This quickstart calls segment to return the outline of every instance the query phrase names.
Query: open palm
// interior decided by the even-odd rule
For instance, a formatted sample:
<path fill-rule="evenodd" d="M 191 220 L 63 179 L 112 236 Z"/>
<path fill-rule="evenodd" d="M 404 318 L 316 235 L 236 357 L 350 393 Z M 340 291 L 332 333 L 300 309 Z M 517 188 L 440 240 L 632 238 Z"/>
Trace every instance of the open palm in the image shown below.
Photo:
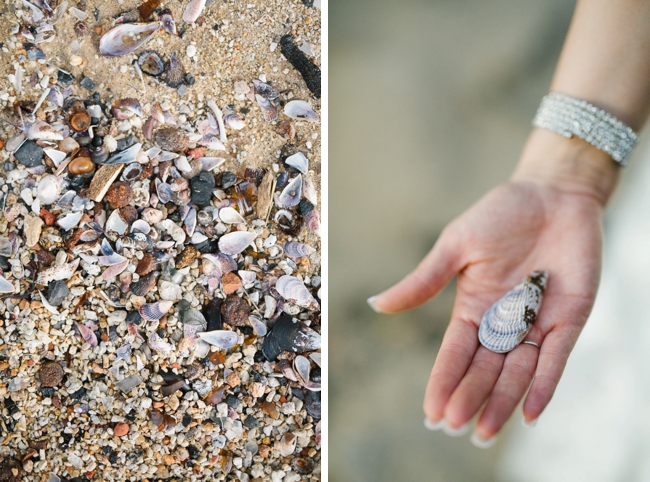
<path fill-rule="evenodd" d="M 569 355 L 592 308 L 599 280 L 601 257 L 601 204 L 595 198 L 533 183 L 511 182 L 493 190 L 445 229 L 434 247 L 417 268 L 399 283 L 378 296 L 372 304 L 383 313 L 395 313 L 416 307 L 437 294 L 457 274 L 457 294 L 452 316 L 430 377 L 423 406 L 427 417 L 433 423 L 444 420 L 449 431 L 462 429 L 485 404 L 476 426 L 476 434 L 483 439 L 490 439 L 502 428 L 533 381 L 524 405 L 524 418 L 529 421 L 535 420 L 548 404 L 559 381 Z M 506 354 L 493 353 L 479 343 L 477 334 L 480 321 L 485 311 L 531 272 L 538 269 L 548 271 L 549 280 L 539 315 L 527 338 L 542 347 L 523 344 Z"/>

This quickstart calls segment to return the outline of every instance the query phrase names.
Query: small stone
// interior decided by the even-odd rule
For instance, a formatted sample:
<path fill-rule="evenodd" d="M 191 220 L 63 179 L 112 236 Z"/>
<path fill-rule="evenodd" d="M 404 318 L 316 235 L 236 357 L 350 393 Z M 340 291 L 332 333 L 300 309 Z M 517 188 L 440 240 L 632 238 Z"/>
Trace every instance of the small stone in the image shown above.
<path fill-rule="evenodd" d="M 224 322 L 232 326 L 244 326 L 250 314 L 250 308 L 246 301 L 238 296 L 229 295 L 221 307 L 221 312 Z"/>
<path fill-rule="evenodd" d="M 87 77 L 85 77 L 80 81 L 80 85 L 84 88 L 88 90 L 92 90 L 96 88 L 97 84 L 91 79 Z"/>
<path fill-rule="evenodd" d="M 173 394 L 169 397 L 168 401 L 168 405 L 171 410 L 175 410 L 179 407 L 180 403 L 179 399 L 178 398 L 175 394 Z"/>
<path fill-rule="evenodd" d="M 243 424 L 246 428 L 251 429 L 256 427 L 260 425 L 257 419 L 251 415 L 248 415 L 244 420 Z"/>
<path fill-rule="evenodd" d="M 82 174 L 86 174 L 91 172 L 95 169 L 95 165 L 92 160 L 88 157 L 77 157 L 68 165 L 68 169 L 71 174 L 77 175 Z"/>
<path fill-rule="evenodd" d="M 212 192 L 215 186 L 215 180 L 213 174 L 208 171 L 201 171 L 199 174 L 191 179 L 191 194 L 192 202 L 197 205 L 203 207 L 209 205 L 212 196 Z"/>
<path fill-rule="evenodd" d="M 56 307 L 60 306 L 63 302 L 66 297 L 70 294 L 70 290 L 64 280 L 56 280 L 48 284 L 48 300 L 50 304 Z"/>
<path fill-rule="evenodd" d="M 223 291 L 228 295 L 232 294 L 242 287 L 242 281 L 234 272 L 230 272 L 222 277 L 222 281 Z"/>
<path fill-rule="evenodd" d="M 128 205 L 119 209 L 119 215 L 121 219 L 125 221 L 130 226 L 134 221 L 138 219 L 138 214 L 137 210 L 134 206 Z"/>
<path fill-rule="evenodd" d="M 14 154 L 15 159 L 21 164 L 27 167 L 33 167 L 42 164 L 42 160 L 44 156 L 44 152 L 42 148 L 32 140 L 27 140 Z"/>
<path fill-rule="evenodd" d="M 175 264 L 177 269 L 181 269 L 190 265 L 191 265 L 194 260 L 198 258 L 200 254 L 198 250 L 192 245 L 188 245 L 183 251 L 183 252 L 178 255 L 175 260 Z"/>
<path fill-rule="evenodd" d="M 232 387 L 233 388 L 241 384 L 241 380 L 237 372 L 231 372 L 226 378 L 226 383 Z"/>
<path fill-rule="evenodd" d="M 42 365 L 38 373 L 41 384 L 46 387 L 55 387 L 59 385 L 62 380 L 64 375 L 64 371 L 61 365 L 57 362 L 50 362 Z"/>
<path fill-rule="evenodd" d="M 44 222 L 47 226 L 54 226 L 56 220 L 56 216 L 44 208 L 41 208 L 39 215 Z"/>
<path fill-rule="evenodd" d="M 228 406 L 236 409 L 240 404 L 239 400 L 237 396 L 233 394 L 229 394 L 228 396 L 227 394 L 225 401 Z"/>
<path fill-rule="evenodd" d="M 113 430 L 115 435 L 119 437 L 125 436 L 129 431 L 129 427 L 128 424 L 120 422 L 116 424 Z"/>
<path fill-rule="evenodd" d="M 235 175 L 231 172 L 227 171 L 224 171 L 221 177 L 221 186 L 223 189 L 227 189 L 235 184 L 237 179 Z"/>
<path fill-rule="evenodd" d="M 160 280 L 158 284 L 158 292 L 162 300 L 169 301 L 177 301 L 181 299 L 183 295 L 183 291 L 181 286 L 179 284 L 163 280 Z"/>
<path fill-rule="evenodd" d="M 195 84 L 195 78 L 189 73 L 188 72 L 185 76 L 185 80 L 186 84 L 190 86 Z"/>
<path fill-rule="evenodd" d="M 249 387 L 249 391 L 250 395 L 256 398 L 259 398 L 264 396 L 265 391 L 264 386 L 262 383 L 258 382 L 253 382 Z"/>
<path fill-rule="evenodd" d="M 144 276 L 150 273 L 155 267 L 155 261 L 152 255 L 148 253 L 144 253 L 143 257 L 138 263 L 136 267 L 136 273 L 141 276 Z"/>
<path fill-rule="evenodd" d="M 119 151 L 123 151 L 131 147 L 140 141 L 138 139 L 135 135 L 130 135 L 126 137 L 118 140 L 117 139 L 116 150 Z"/>
<path fill-rule="evenodd" d="M 57 84 L 62 87 L 65 88 L 69 87 L 74 81 L 75 77 L 71 74 L 62 70 L 58 70 L 57 79 Z"/>
<path fill-rule="evenodd" d="M 187 56 L 191 58 L 195 56 L 197 52 L 197 48 L 193 45 L 191 44 L 187 46 L 186 51 Z"/>
<path fill-rule="evenodd" d="M 33 247 L 39 242 L 41 234 L 43 224 L 44 224 L 43 220 L 39 217 L 35 215 L 30 213 L 24 220 L 24 230 L 26 238 L 26 243 L 28 247 Z"/>
<path fill-rule="evenodd" d="M 185 372 L 185 376 L 190 380 L 192 380 L 196 379 L 203 373 L 203 369 L 200 364 L 196 363 L 192 364 L 186 368 Z"/>
<path fill-rule="evenodd" d="M 134 196 L 133 191 L 129 184 L 125 182 L 116 182 L 111 185 L 106 195 L 106 198 L 112 208 L 116 209 L 124 207 L 132 201 Z"/>

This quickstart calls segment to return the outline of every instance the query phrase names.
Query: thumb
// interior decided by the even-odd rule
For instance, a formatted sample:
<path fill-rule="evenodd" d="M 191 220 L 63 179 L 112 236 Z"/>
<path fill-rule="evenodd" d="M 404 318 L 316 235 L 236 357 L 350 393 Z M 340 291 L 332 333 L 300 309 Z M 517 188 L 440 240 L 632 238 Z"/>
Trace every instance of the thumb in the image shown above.
<path fill-rule="evenodd" d="M 368 299 L 368 304 L 378 313 L 396 313 L 414 308 L 424 303 L 438 294 L 451 279 L 462 268 L 461 255 L 461 247 L 456 236 L 445 230 L 429 253 L 411 273 L 395 285 L 381 293 Z"/>

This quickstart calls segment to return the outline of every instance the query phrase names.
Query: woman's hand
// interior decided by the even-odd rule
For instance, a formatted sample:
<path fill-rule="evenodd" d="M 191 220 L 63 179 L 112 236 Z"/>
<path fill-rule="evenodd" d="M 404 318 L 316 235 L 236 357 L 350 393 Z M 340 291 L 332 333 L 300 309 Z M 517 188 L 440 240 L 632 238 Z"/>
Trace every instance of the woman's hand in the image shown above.
<path fill-rule="evenodd" d="M 459 431 L 485 406 L 477 422 L 475 436 L 485 441 L 495 436 L 507 421 L 530 386 L 523 408 L 525 420 L 531 423 L 540 415 L 551 399 L 572 349 L 588 317 L 596 296 L 601 266 L 601 220 L 604 198 L 561 175 L 558 183 L 543 176 L 529 176 L 527 168 L 520 168 L 512 181 L 493 190 L 446 228 L 431 251 L 414 271 L 396 285 L 371 300 L 372 306 L 382 313 L 394 313 L 414 308 L 438 294 L 454 275 L 458 275 L 457 295 L 451 319 L 430 377 L 425 396 L 424 411 L 432 424 L 444 421 L 449 432 Z M 494 353 L 479 344 L 477 332 L 481 318 L 489 307 L 534 270 L 548 270 L 549 278 L 539 316 L 526 338 L 539 344 L 541 348 L 523 343 L 507 354 Z"/>

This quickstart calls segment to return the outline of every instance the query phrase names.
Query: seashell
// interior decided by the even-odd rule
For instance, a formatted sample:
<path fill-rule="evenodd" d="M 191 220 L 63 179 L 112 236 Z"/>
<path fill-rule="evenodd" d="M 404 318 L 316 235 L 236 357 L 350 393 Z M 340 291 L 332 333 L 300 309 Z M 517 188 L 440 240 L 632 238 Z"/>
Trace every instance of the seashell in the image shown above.
<path fill-rule="evenodd" d="M 142 165 L 136 162 L 133 162 L 125 167 L 123 171 L 121 176 L 121 180 L 127 182 L 132 182 L 139 178 L 143 170 Z"/>
<path fill-rule="evenodd" d="M 166 9 L 159 14 L 159 19 L 164 30 L 169 33 L 173 35 L 177 35 L 177 30 L 175 22 L 169 9 Z"/>
<path fill-rule="evenodd" d="M 302 353 L 306 351 L 318 350 L 321 346 L 321 335 L 300 323 L 294 323 L 292 317 L 288 315 L 282 315 L 275 323 L 265 337 L 262 347 L 263 354 L 267 360 L 272 361 L 276 360 L 278 355 L 283 351 L 289 351 L 295 353 Z"/>
<path fill-rule="evenodd" d="M 279 93 L 278 89 L 267 83 L 261 81 L 257 79 L 253 79 L 253 83 L 255 91 L 258 94 L 263 98 L 273 100 L 279 97 Z"/>
<path fill-rule="evenodd" d="M 209 206 L 197 212 L 197 217 L 198 223 L 202 226 L 206 226 L 212 224 L 218 217 L 218 211 L 213 206 Z"/>
<path fill-rule="evenodd" d="M 185 217 L 184 221 L 185 227 L 187 234 L 191 237 L 194 233 L 196 228 L 197 220 L 197 215 L 196 210 L 192 208 Z"/>
<path fill-rule="evenodd" d="M 548 278 L 548 273 L 544 271 L 533 271 L 528 277 L 510 291 L 506 295 L 491 306 L 484 314 L 479 327 L 478 335 L 480 343 L 491 351 L 498 353 L 505 353 L 511 351 L 523 341 L 537 318 Z"/>
<path fill-rule="evenodd" d="M 95 168 L 94 162 L 90 158 L 86 157 L 77 157 L 68 164 L 68 170 L 71 174 L 75 175 L 84 174 L 92 172 Z"/>
<path fill-rule="evenodd" d="M 316 252 L 316 249 L 308 245 L 297 242 L 287 242 L 284 246 L 284 250 L 287 255 L 294 259 L 298 259 L 307 256 L 309 256 L 315 252 Z"/>
<path fill-rule="evenodd" d="M 137 61 L 140 68 L 145 74 L 152 76 L 157 76 L 163 73 L 165 69 L 165 64 L 163 60 L 160 55 L 156 52 L 152 50 L 143 50 L 138 57 Z"/>
<path fill-rule="evenodd" d="M 146 320 L 153 321 L 158 320 L 164 316 L 171 308 L 173 305 L 173 301 L 159 301 L 159 302 L 143 304 L 138 310 L 141 317 Z"/>
<path fill-rule="evenodd" d="M 284 120 L 280 120 L 277 124 L 275 128 L 275 132 L 279 135 L 286 140 L 290 140 L 294 139 L 296 133 L 294 125 L 290 121 Z"/>
<path fill-rule="evenodd" d="M 130 227 L 131 232 L 138 232 L 142 233 L 147 234 L 151 231 L 151 226 L 145 221 L 141 219 L 138 219 L 132 223 L 131 228 Z"/>
<path fill-rule="evenodd" d="M 0 237 L 0 256 L 7 257 L 7 258 L 11 257 L 11 256 L 13 252 L 13 245 L 11 241 L 7 238 L 5 237 Z"/>
<path fill-rule="evenodd" d="M 27 128 L 27 138 L 33 140 L 39 140 L 60 141 L 65 138 L 59 132 L 55 131 L 53 127 L 47 123 L 39 120 Z"/>
<path fill-rule="evenodd" d="M 71 262 L 61 265 L 57 265 L 40 272 L 39 272 L 36 283 L 42 285 L 47 285 L 51 281 L 69 279 L 75 272 L 81 260 L 77 259 Z"/>
<path fill-rule="evenodd" d="M 123 235 L 126 231 L 128 227 L 127 223 L 120 217 L 118 209 L 114 209 L 106 222 L 105 229 L 106 232 L 113 232 L 119 235 Z"/>
<path fill-rule="evenodd" d="M 110 154 L 109 148 L 105 145 L 97 147 L 91 150 L 90 159 L 91 160 L 96 163 L 99 164 L 105 163 L 108 158 Z"/>
<path fill-rule="evenodd" d="M 249 318 L 249 322 L 254 331 L 256 335 L 261 337 L 266 335 L 268 330 L 266 324 L 256 316 L 252 315 Z"/>
<path fill-rule="evenodd" d="M 168 352 L 172 350 L 172 346 L 168 343 L 163 340 L 156 332 L 152 332 L 148 336 L 147 344 L 152 350 L 162 352 Z"/>
<path fill-rule="evenodd" d="M 148 41 L 160 27 L 160 22 L 152 22 L 154 23 L 142 24 L 130 23 L 120 24 L 103 35 L 100 40 L 99 47 L 100 53 L 105 56 L 110 57 L 126 55 L 134 51 Z"/>
<path fill-rule="evenodd" d="M 56 222 L 62 229 L 67 230 L 71 229 L 77 225 L 83 216 L 83 212 L 82 211 L 74 213 L 70 213 L 58 219 Z"/>
<path fill-rule="evenodd" d="M 298 205 L 300 201 L 302 193 L 302 175 L 298 175 L 298 176 L 290 181 L 279 196 L 278 200 L 281 205 L 285 207 L 292 207 Z"/>
<path fill-rule="evenodd" d="M 277 108 L 270 99 L 265 98 L 258 94 L 255 95 L 256 99 L 259 106 L 262 112 L 263 117 L 265 121 L 270 123 L 277 119 L 278 115 L 278 110 Z"/>
<path fill-rule="evenodd" d="M 43 148 L 44 152 L 53 162 L 57 168 L 63 160 L 67 157 L 67 153 L 62 151 L 51 148 Z"/>
<path fill-rule="evenodd" d="M 145 208 L 142 213 L 142 218 L 150 224 L 156 224 L 162 221 L 165 214 L 160 210 L 155 209 L 151 208 Z"/>
<path fill-rule="evenodd" d="M 294 372 L 300 377 L 302 384 L 303 384 L 309 381 L 309 378 L 311 367 L 309 360 L 305 356 L 299 355 L 294 358 L 293 364 Z"/>
<path fill-rule="evenodd" d="M 187 132 L 181 129 L 173 127 L 156 130 L 154 136 L 154 140 L 158 146 L 165 150 L 176 151 L 183 151 L 188 148 L 191 142 L 190 137 Z"/>
<path fill-rule="evenodd" d="M 122 250 L 125 248 L 140 250 L 146 252 L 153 250 L 153 241 L 151 237 L 146 234 L 139 232 L 132 232 L 126 236 L 117 240 L 116 245 L 117 249 Z"/>
<path fill-rule="evenodd" d="M 185 82 L 185 70 L 181 63 L 178 59 L 175 53 L 172 53 L 166 67 L 164 81 L 168 86 L 173 88 L 177 88 Z"/>
<path fill-rule="evenodd" d="M 93 161 L 99 164 L 106 164 L 110 165 L 117 164 L 127 164 L 132 162 L 136 160 L 137 156 L 141 149 L 143 143 L 136 143 L 128 149 L 121 151 L 107 159 L 106 161 L 102 162 L 98 160 Z M 109 151 L 111 150 L 106 146 Z"/>
<path fill-rule="evenodd" d="M 59 142 L 58 146 L 60 151 L 64 152 L 65 153 L 70 153 L 74 151 L 79 148 L 79 145 L 76 140 L 70 137 L 67 137 Z"/>
<path fill-rule="evenodd" d="M 116 350 L 116 356 L 117 354 L 115 361 L 116 362 L 122 359 L 126 359 L 130 356 L 131 352 L 131 346 L 130 344 L 126 344 L 121 346 Z"/>
<path fill-rule="evenodd" d="M 190 172 L 192 169 L 192 167 L 186 156 L 179 156 L 174 160 L 174 164 L 177 169 L 182 172 Z"/>
<path fill-rule="evenodd" d="M 70 117 L 69 122 L 70 125 L 75 131 L 80 132 L 86 131 L 89 127 L 91 123 L 90 117 L 88 113 L 84 111 L 80 111 L 75 113 Z"/>
<path fill-rule="evenodd" d="M 196 124 L 197 130 L 201 135 L 205 136 L 209 134 L 218 135 L 220 134 L 220 131 L 218 122 L 209 110 L 207 113 L 207 118 L 199 120 Z"/>
<path fill-rule="evenodd" d="M 15 289 L 12 283 L 8 281 L 2 276 L 0 274 L 0 293 L 14 293 Z"/>
<path fill-rule="evenodd" d="M 295 277 L 287 275 L 282 275 L 277 281 L 275 288 L 282 297 L 288 301 L 298 306 L 312 310 L 319 310 L 320 307 L 316 299 L 314 298 L 301 280 Z"/>
<path fill-rule="evenodd" d="M 219 239 L 218 244 L 220 251 L 225 254 L 233 256 L 238 254 L 245 250 L 253 241 L 257 236 L 257 234 L 245 231 L 236 231 L 223 236 Z"/>
<path fill-rule="evenodd" d="M 148 205 L 150 200 L 150 196 L 149 189 L 142 186 L 133 188 L 133 204 L 136 206 L 144 206 Z M 150 207 L 145 209 L 151 209 Z M 147 185 L 148 186 L 148 182 Z"/>
<path fill-rule="evenodd" d="M 133 294 L 137 296 L 146 296 L 149 292 L 156 284 L 157 273 L 152 273 L 148 275 L 143 277 L 142 277 L 136 282 L 135 282 L 130 285 L 130 289 Z"/>
<path fill-rule="evenodd" d="M 226 207 L 219 210 L 219 219 L 223 222 L 227 224 L 245 224 L 245 220 L 234 208 L 230 207 Z"/>
<path fill-rule="evenodd" d="M 287 103 L 284 108 L 284 114 L 293 119 L 306 121 L 313 122 L 320 122 L 320 117 L 313 111 L 311 107 L 307 102 L 299 100 L 294 100 Z"/>
<path fill-rule="evenodd" d="M 86 342 L 93 347 L 95 347 L 99 344 L 96 336 L 93 330 L 82 324 L 74 322 L 75 327 L 76 327 L 79 334 L 84 340 Z"/>
<path fill-rule="evenodd" d="M 306 176 L 303 180 L 303 196 L 315 206 L 316 206 L 318 202 L 318 198 L 317 193 L 312 180 Z"/>
<path fill-rule="evenodd" d="M 315 352 L 314 352 L 309 355 L 309 356 L 316 364 L 319 367 L 321 367 L 321 353 Z"/>
<path fill-rule="evenodd" d="M 191 0 L 186 7 L 183 16 L 183 21 L 189 24 L 194 23 L 198 18 L 202 12 L 206 4 L 206 0 Z"/>
<path fill-rule="evenodd" d="M 130 262 L 127 258 L 121 262 L 108 267 L 102 274 L 102 279 L 107 280 L 111 279 L 115 277 L 124 271 L 128 266 Z"/>
<path fill-rule="evenodd" d="M 211 157 L 202 157 L 198 159 L 202 165 L 202 170 L 209 171 L 216 168 L 223 164 L 226 160 L 225 158 Z M 221 144 L 219 140 L 220 145 Z"/>
<path fill-rule="evenodd" d="M 251 284 L 255 282 L 257 278 L 256 273 L 253 271 L 241 270 L 238 271 L 239 276 L 241 279 L 244 286 L 246 286 Z"/>
<path fill-rule="evenodd" d="M 179 246 L 183 244 L 187 236 L 184 230 L 170 219 L 166 219 L 161 222 L 162 226 L 172 238 Z"/>
<path fill-rule="evenodd" d="M 115 118 L 119 120 L 123 120 L 131 118 L 136 114 L 139 118 L 144 116 L 141 105 L 137 99 L 133 98 L 123 98 L 115 101 L 112 105 L 111 113 L 113 114 Z"/>
<path fill-rule="evenodd" d="M 103 144 L 104 144 L 110 153 L 115 152 L 117 149 L 117 140 L 111 135 L 106 135 L 103 140 Z"/>
<path fill-rule="evenodd" d="M 290 432 L 285 432 L 283 435 L 281 440 L 279 444 L 279 451 L 281 456 L 287 457 L 293 454 L 296 448 L 297 440 L 297 436 Z"/>
<path fill-rule="evenodd" d="M 203 136 L 199 142 L 199 144 L 206 147 L 211 150 L 226 150 L 226 148 L 222 141 L 214 134 L 209 134 Z"/>
<path fill-rule="evenodd" d="M 237 114 L 232 111 L 227 111 L 223 117 L 224 124 L 230 128 L 236 130 L 242 130 L 245 126 L 245 122 Z"/>
<path fill-rule="evenodd" d="M 157 185 L 157 192 L 158 198 L 161 203 L 165 204 L 171 201 L 173 197 L 174 193 L 171 188 L 169 184 L 162 182 Z"/>
<path fill-rule="evenodd" d="M 314 233 L 320 237 L 320 219 L 318 211 L 314 208 L 305 218 L 306 224 Z"/>
<path fill-rule="evenodd" d="M 239 336 L 235 332 L 227 330 L 212 330 L 214 331 L 196 333 L 200 338 L 211 345 L 216 346 L 221 349 L 228 349 L 238 345 Z"/>
<path fill-rule="evenodd" d="M 40 180 L 38 186 L 38 192 L 37 196 L 41 203 L 46 205 L 54 203 L 60 194 L 61 186 L 59 179 L 53 175 L 48 175 Z"/>
<path fill-rule="evenodd" d="M 103 239 L 101 246 L 101 250 L 103 255 L 98 260 L 101 265 L 106 266 L 112 266 L 123 262 L 127 259 L 123 256 L 114 252 L 109 243 L 107 239 Z"/>
<path fill-rule="evenodd" d="M 308 170 L 308 165 L 309 161 L 304 155 L 303 153 L 299 152 L 295 154 L 286 158 L 285 163 L 290 166 L 295 168 L 303 174 L 307 174 Z"/>

